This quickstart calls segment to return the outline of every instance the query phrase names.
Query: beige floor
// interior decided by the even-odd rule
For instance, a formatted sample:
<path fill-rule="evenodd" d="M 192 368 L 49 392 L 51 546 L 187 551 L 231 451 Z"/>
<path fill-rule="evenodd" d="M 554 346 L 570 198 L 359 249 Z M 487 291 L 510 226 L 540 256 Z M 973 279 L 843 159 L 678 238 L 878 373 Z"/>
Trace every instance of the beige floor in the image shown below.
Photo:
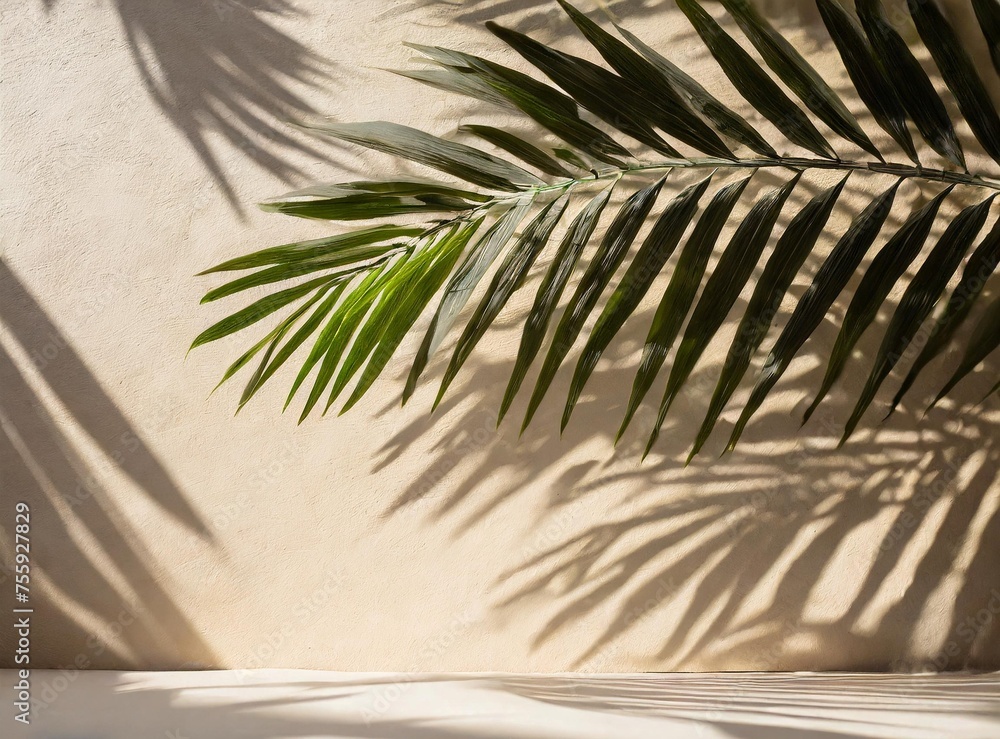
<path fill-rule="evenodd" d="M 875 737 L 983 739 L 1000 736 L 1000 675 L 887 675 L 783 673 L 572 675 L 344 673 L 298 670 L 190 672 L 33 672 L 34 699 L 41 702 L 29 728 L 8 734 L 11 718 L 4 718 L 3 737 L 160 739 L 360 737 L 379 739 L 457 739 L 461 738 L 582 739 L 605 737 L 668 737 L 672 739 L 763 739 Z M 14 673 L 0 672 L 4 696 L 9 695 Z M 12 710 L 5 697 L 3 712 Z"/>

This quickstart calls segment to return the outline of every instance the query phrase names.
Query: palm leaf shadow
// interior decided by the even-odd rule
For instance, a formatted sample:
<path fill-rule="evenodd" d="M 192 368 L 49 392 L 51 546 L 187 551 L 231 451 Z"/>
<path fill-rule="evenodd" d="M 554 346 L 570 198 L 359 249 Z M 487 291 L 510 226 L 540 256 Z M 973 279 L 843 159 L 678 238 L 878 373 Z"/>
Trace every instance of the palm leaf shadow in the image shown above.
<path fill-rule="evenodd" d="M 316 113 L 304 94 L 320 82 L 333 83 L 332 64 L 280 29 L 279 21 L 302 14 L 289 0 L 166 0 L 157 3 L 140 0 L 114 0 L 112 6 L 120 22 L 134 65 L 148 94 L 176 129 L 185 138 L 231 207 L 241 213 L 243 208 L 223 164 L 225 156 L 213 139 L 217 137 L 255 162 L 261 168 L 289 185 L 301 181 L 303 174 L 290 155 L 301 154 L 320 161 L 330 158 L 311 141 L 291 131 L 287 122 Z M 56 8 L 59 0 L 43 0 L 47 12 Z"/>
<path fill-rule="evenodd" d="M 32 521 L 32 605 L 35 609 L 38 643 L 72 644 L 91 668 L 152 667 L 160 669 L 216 663 L 212 650 L 154 573 L 155 564 L 138 531 L 103 487 L 101 470 L 106 467 L 120 469 L 135 489 L 201 541 L 214 545 L 213 535 L 144 439 L 109 397 L 69 342 L 6 263 L 0 261 L 0 323 L 13 343 L 34 362 L 33 370 L 0 344 L 0 426 L 0 467 L 11 508 L 16 500 L 29 503 Z M 13 542 L 5 538 L 2 550 L 2 579 L 13 581 Z M 72 425 L 81 429 L 100 456 L 88 455 L 68 430 Z M 53 668 L 60 666 L 44 653 L 32 654 L 32 665 Z M 13 607 L 14 587 L 4 587 L 4 604 Z M 4 666 L 13 667 L 13 648 L 4 649 Z M 28 375 L 36 375 L 46 389 L 38 390 Z"/>

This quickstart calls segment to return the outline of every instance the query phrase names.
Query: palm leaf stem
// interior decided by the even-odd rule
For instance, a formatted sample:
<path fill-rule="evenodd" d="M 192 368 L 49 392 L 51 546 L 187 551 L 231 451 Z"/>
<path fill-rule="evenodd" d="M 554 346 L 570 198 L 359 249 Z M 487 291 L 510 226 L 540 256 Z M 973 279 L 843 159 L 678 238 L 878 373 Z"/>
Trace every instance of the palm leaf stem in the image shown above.
<path fill-rule="evenodd" d="M 601 181 L 637 174 L 675 169 L 755 169 L 780 168 L 798 171 L 817 169 L 840 171 L 857 171 L 891 175 L 903 179 L 915 179 L 952 185 L 981 187 L 1000 192 L 1000 179 L 956 170 L 945 170 L 909 164 L 873 161 L 833 160 L 818 158 L 751 158 L 731 159 L 703 157 L 686 159 L 667 159 L 620 168 L 615 167 L 596 170 L 589 176 L 564 180 L 556 183 L 531 187 L 515 193 L 500 195 L 467 211 L 456 220 L 464 220 L 472 217 L 480 211 L 489 209 L 501 203 L 518 199 L 527 195 L 551 192 L 560 192 L 583 183 Z"/>

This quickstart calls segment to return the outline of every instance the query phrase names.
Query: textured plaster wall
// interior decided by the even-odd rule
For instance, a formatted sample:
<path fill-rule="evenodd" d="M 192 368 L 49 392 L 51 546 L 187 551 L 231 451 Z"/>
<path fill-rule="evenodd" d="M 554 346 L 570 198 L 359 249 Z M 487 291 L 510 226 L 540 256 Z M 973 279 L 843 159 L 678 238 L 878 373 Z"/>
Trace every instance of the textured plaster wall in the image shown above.
<path fill-rule="evenodd" d="M 330 232 L 327 226 L 260 213 L 252 204 L 298 184 L 391 172 L 388 158 L 288 136 L 280 121 L 314 109 L 347 120 L 388 119 L 449 135 L 460 121 L 505 122 L 487 110 L 377 70 L 407 64 L 404 40 L 455 46 L 520 64 L 479 26 L 492 16 L 580 53 L 589 53 L 550 2 L 442 3 L 337 0 L 229 2 L 32 0 L 2 13 L 3 144 L 0 283 L 1 541 L 6 564 L 0 607 L 11 606 L 11 535 L 15 500 L 32 505 L 34 667 L 297 667 L 345 670 L 455 670 L 890 669 L 1000 666 L 998 551 L 1000 529 L 996 400 L 972 409 L 990 380 L 980 372 L 921 423 L 920 410 L 959 358 L 954 351 L 918 384 L 901 411 L 879 428 L 884 392 L 847 448 L 834 448 L 865 368 L 858 359 L 810 423 L 798 428 L 846 306 L 841 302 L 775 391 L 735 454 L 716 462 L 734 412 L 730 408 L 703 456 L 685 469 L 683 460 L 714 383 L 725 345 L 705 357 L 668 419 L 658 448 L 643 465 L 637 461 L 654 410 L 647 406 L 616 451 L 611 443 L 658 290 L 604 358 L 565 435 L 557 433 L 565 373 L 520 441 L 513 422 L 492 428 L 531 290 L 514 299 L 435 415 L 428 415 L 436 384 L 427 382 L 403 411 L 396 406 L 414 336 L 389 366 L 386 380 L 348 415 L 295 423 L 294 413 L 278 413 L 290 378 L 285 373 L 235 418 L 238 383 L 208 394 L 251 336 L 185 353 L 194 335 L 240 302 L 197 305 L 212 282 L 193 273 L 247 250 Z M 671 3 L 612 3 L 621 20 L 751 117 Z M 766 7 L 836 87 L 848 84 L 809 3 L 769 2 Z M 855 175 L 830 232 L 837 236 L 885 179 Z M 907 183 L 889 222 L 896 224 L 929 193 Z M 809 174 L 792 200 L 798 205 L 834 178 Z M 832 241 L 828 239 L 797 280 L 787 302 L 800 294 Z M 12 633 L 0 629 L 0 665 L 11 666 Z M 760 173 L 748 195 L 777 183 L 775 173 Z M 865 118 L 867 132 L 888 149 L 888 139 Z M 879 339 L 870 333 L 859 347 L 870 356 Z M 956 194 L 943 209 L 953 215 L 965 201 Z M 946 4 L 961 23 L 965 0 Z M 993 93 L 1000 82 L 982 65 Z"/>

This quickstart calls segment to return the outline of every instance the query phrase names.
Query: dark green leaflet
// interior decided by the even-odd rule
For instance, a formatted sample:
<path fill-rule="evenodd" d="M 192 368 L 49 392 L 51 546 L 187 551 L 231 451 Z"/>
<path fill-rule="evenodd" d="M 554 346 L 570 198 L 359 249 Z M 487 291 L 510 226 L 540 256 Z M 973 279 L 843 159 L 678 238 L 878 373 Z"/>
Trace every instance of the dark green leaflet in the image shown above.
<path fill-rule="evenodd" d="M 976 69 L 957 35 L 936 5 L 930 0 L 908 0 L 908 6 L 922 40 L 930 51 L 943 78 L 954 95 L 962 113 L 977 138 L 994 161 L 1000 161 L 1000 118 Z"/>
<path fill-rule="evenodd" d="M 766 157 L 777 158 L 778 155 L 762 136 L 740 116 L 723 104 L 696 81 L 667 59 L 622 27 L 616 26 L 621 35 L 667 78 L 671 85 L 681 93 L 691 106 L 713 123 L 718 131 Z"/>
<path fill-rule="evenodd" d="M 460 312 L 483 276 L 512 236 L 516 228 L 527 214 L 533 201 L 526 196 L 520 198 L 502 214 L 472 248 L 447 285 L 430 324 L 414 358 L 403 394 L 404 405 L 415 389 L 417 382 L 428 362 L 456 321 Z"/>
<path fill-rule="evenodd" d="M 222 271 L 233 271 L 250 269 L 275 264 L 287 264 L 331 255 L 347 249 L 402 237 L 417 236 L 425 230 L 421 227 L 380 225 L 343 234 L 287 244 L 262 250 L 224 262 L 200 273 L 199 276 Z"/>
<path fill-rule="evenodd" d="M 910 388 L 923 367 L 938 355 L 949 343 L 959 326 L 964 322 L 988 280 L 1000 262 L 1000 220 L 998 220 L 968 261 L 958 285 L 951 294 L 942 313 L 937 319 L 926 344 L 912 366 L 892 402 L 889 413 L 893 411 Z"/>
<path fill-rule="evenodd" d="M 988 44 L 993 64 L 996 70 L 1000 73 L 1000 5 L 994 0 L 971 0 L 978 21 Z"/>
<path fill-rule="evenodd" d="M 286 194 L 282 198 L 260 204 L 262 210 L 300 217 L 324 220 L 363 220 L 416 213 L 456 212 L 468 210 L 489 199 L 482 194 L 432 183 L 408 181 L 378 182 L 359 181 L 312 187 Z"/>
<path fill-rule="evenodd" d="M 526 320 L 513 371 L 508 383 L 498 416 L 498 426 L 506 414 L 524 379 L 528 369 L 542 345 L 549 322 L 568 280 L 593 232 L 614 188 L 616 182 L 596 196 L 574 218 L 541 282 L 532 307 Z"/>
<path fill-rule="evenodd" d="M 1000 381 L 998 381 L 986 394 L 983 398 L 981 402 L 985 402 L 986 399 L 1000 391 Z"/>
<path fill-rule="evenodd" d="M 950 186 L 912 215 L 892 237 L 875 258 L 865 273 L 848 308 L 830 358 L 825 376 L 817 396 L 804 414 L 804 422 L 808 420 L 839 376 L 847 362 L 855 345 L 869 325 L 874 321 L 879 309 L 892 288 L 918 254 L 928 235 L 941 203 L 951 191 Z"/>
<path fill-rule="evenodd" d="M 492 90 L 509 103 L 513 101 L 492 84 L 499 79 L 504 79 L 530 94 L 546 101 L 546 105 L 563 114 L 574 115 L 577 111 L 577 105 L 573 98 L 558 90 L 525 74 L 480 57 L 455 50 L 412 43 L 404 44 L 422 53 L 431 61 L 460 74 L 481 80 Z"/>
<path fill-rule="evenodd" d="M 350 267 L 356 270 L 358 264 L 384 257 L 391 252 L 401 251 L 404 247 L 400 244 L 391 244 L 365 245 L 346 248 L 331 255 L 272 266 L 229 282 L 208 292 L 202 299 L 202 303 L 213 301 L 248 289 L 294 278 L 320 271 L 327 271 L 342 267 Z"/>
<path fill-rule="evenodd" d="M 443 397 L 447 389 L 478 342 L 517 289 L 521 287 L 537 257 L 548 242 L 550 236 L 566 208 L 569 197 L 563 197 L 546 205 L 527 228 L 499 268 L 482 300 L 470 320 L 457 344 L 443 378 L 434 404 L 435 408 Z"/>
<path fill-rule="evenodd" d="M 622 206 L 603 238 L 591 262 L 581 278 L 556 329 L 529 403 L 522 426 L 522 431 L 527 427 L 546 393 L 559 367 L 577 337 L 594 306 L 622 261 L 649 213 L 663 185 L 665 176 L 653 184 L 633 194 Z"/>
<path fill-rule="evenodd" d="M 616 444 L 624 432 L 656 377 L 693 301 L 718 238 L 732 211 L 750 180 L 748 177 L 724 187 L 715 195 L 699 219 L 691 236 L 683 248 L 668 285 L 659 303 L 646 339 L 624 419 L 616 437 Z"/>
<path fill-rule="evenodd" d="M 191 349 L 217 340 L 249 326 L 316 290 L 335 281 L 336 277 L 324 276 L 261 298 L 248 306 L 216 323 L 197 336 L 191 345 Z"/>
<path fill-rule="evenodd" d="M 304 303 L 289 320 L 279 326 L 280 330 L 273 338 L 257 369 L 246 385 L 239 401 L 237 412 L 249 401 L 264 384 L 284 363 L 305 340 L 313 334 L 349 284 L 345 281 L 335 286 L 319 306 L 274 356 L 278 344 L 297 319 L 307 311 L 323 296 L 324 290 L 319 291 L 314 297 Z"/>
<path fill-rule="evenodd" d="M 471 133 L 487 141 L 504 150 L 542 172 L 549 175 L 569 178 L 573 175 L 554 158 L 541 149 L 511 133 L 491 126 L 468 124 L 459 127 L 459 131 Z"/>
<path fill-rule="evenodd" d="M 840 136 L 881 160 L 882 156 L 836 93 L 794 48 L 790 43 L 773 28 L 747 0 L 722 0 L 723 5 L 735 19 L 767 64 L 810 110 Z"/>
<path fill-rule="evenodd" d="M 670 157 L 679 157 L 680 153 L 654 132 L 642 91 L 605 69 L 586 60 L 554 50 L 525 35 L 488 21 L 486 27 L 570 94 L 592 113 L 604 121 L 656 151 Z"/>
<path fill-rule="evenodd" d="M 702 295 L 694 309 L 677 351 L 657 417 L 645 451 L 646 455 L 655 443 L 666 415 L 674 399 L 723 322 L 742 291 L 768 242 L 783 205 L 802 175 L 797 172 L 792 180 L 779 189 L 770 192 L 759 200 L 743 220 L 705 285 Z"/>
<path fill-rule="evenodd" d="M 1000 298 L 996 298 L 986 309 L 983 315 L 973 330 L 961 363 L 951 378 L 932 403 L 932 407 L 936 404 L 1000 345 Z M 991 395 L 1000 385 L 995 385 L 986 396 Z"/>
<path fill-rule="evenodd" d="M 601 355 L 626 321 L 633 313 L 676 248 L 686 228 L 693 218 L 699 201 L 711 183 L 711 176 L 691 186 L 674 198 L 659 217 L 606 304 L 590 335 L 575 369 L 561 425 L 564 430 L 582 390 L 591 375 Z"/>
<path fill-rule="evenodd" d="M 944 290 L 949 277 L 953 274 L 983 227 L 995 195 L 980 203 L 966 208 L 952 221 L 907 288 L 889 324 L 865 386 L 846 425 L 841 444 L 851 435 L 882 383 L 905 353 L 912 340 Z"/>
<path fill-rule="evenodd" d="M 384 181 L 366 180 L 337 183 L 316 184 L 287 193 L 281 198 L 296 198 L 305 197 L 324 198 L 339 197 L 345 194 L 358 193 L 432 199 L 438 197 L 443 200 L 470 201 L 474 203 L 484 203 L 490 201 L 490 196 L 470 190 L 457 188 L 439 183 L 414 179 Z"/>
<path fill-rule="evenodd" d="M 462 70 L 447 66 L 439 69 L 405 70 L 387 70 L 395 74 L 424 84 L 437 89 L 457 94 L 486 102 L 505 109 L 517 109 L 510 100 L 498 92 L 481 78 Z M 420 45 L 411 45 L 415 48 L 420 49 Z"/>
<path fill-rule="evenodd" d="M 817 0 L 819 11 L 861 99 L 872 113 L 874 119 L 903 149 L 907 156 L 914 162 L 918 162 L 916 151 L 908 128 L 906 111 L 894 88 L 877 63 L 862 29 L 855 19 L 834 0 Z"/>
<path fill-rule="evenodd" d="M 766 74 L 760 67 L 714 20 L 695 0 L 678 0 L 678 4 L 741 95 L 745 98 L 793 142 L 823 157 L 835 158 L 835 153 L 809 119 Z"/>
<path fill-rule="evenodd" d="M 339 197 L 307 200 L 279 201 L 260 204 L 262 210 L 304 218 L 324 220 L 351 221 L 390 217 L 411 214 L 432 214 L 464 211 L 472 208 L 476 204 L 445 196 L 431 196 L 420 198 L 409 196 L 397 196 L 380 193 L 352 193 Z"/>
<path fill-rule="evenodd" d="M 926 74 L 903 40 L 885 17 L 879 0 L 857 0 L 857 10 L 862 24 L 882 71 L 893 83 L 909 115 L 925 140 L 934 150 L 964 169 L 965 165 L 962 149 L 944 105 Z"/>
<path fill-rule="evenodd" d="M 383 121 L 364 123 L 311 123 L 307 128 L 332 137 L 426 165 L 485 188 L 506 191 L 516 191 L 523 187 L 543 183 L 539 178 L 515 165 L 469 146 L 445 140 L 410 127 Z"/>
<path fill-rule="evenodd" d="M 655 94 L 645 96 L 644 103 L 658 114 L 650 117 L 663 131 L 704 153 L 725 158 L 733 158 L 733 154 L 715 132 L 690 110 L 672 86 L 669 80 L 658 68 L 600 27 L 564 0 L 557 0 L 577 26 L 610 66 L 614 68 L 622 77 L 629 80 L 641 91 L 649 91 Z"/>
<path fill-rule="evenodd" d="M 696 455 L 708 439 L 721 413 L 742 379 L 754 354 L 763 340 L 792 281 L 823 231 L 847 180 L 846 176 L 839 183 L 816 196 L 793 218 L 778 241 L 758 281 L 743 317 L 737 329 L 705 418 L 698 432 L 688 462 Z"/>
<path fill-rule="evenodd" d="M 890 212 L 901 181 L 897 181 L 857 217 L 832 250 L 803 296 L 765 361 L 756 383 L 727 444 L 727 451 L 733 450 L 750 418 L 757 411 L 772 388 L 785 371 L 800 348 L 812 334 L 851 278 L 876 238 Z"/>
<path fill-rule="evenodd" d="M 474 76 L 538 123 L 571 145 L 600 161 L 616 166 L 622 165 L 621 158 L 630 156 L 628 150 L 602 131 L 579 117 L 575 100 L 551 87 L 529 76 L 482 58 L 437 47 L 427 47 L 410 44 L 440 64 L 453 64 L 465 74 Z"/>
<path fill-rule="evenodd" d="M 564 148 L 556 148 L 552 150 L 556 157 L 584 171 L 591 171 L 591 166 L 572 150 Z"/>

